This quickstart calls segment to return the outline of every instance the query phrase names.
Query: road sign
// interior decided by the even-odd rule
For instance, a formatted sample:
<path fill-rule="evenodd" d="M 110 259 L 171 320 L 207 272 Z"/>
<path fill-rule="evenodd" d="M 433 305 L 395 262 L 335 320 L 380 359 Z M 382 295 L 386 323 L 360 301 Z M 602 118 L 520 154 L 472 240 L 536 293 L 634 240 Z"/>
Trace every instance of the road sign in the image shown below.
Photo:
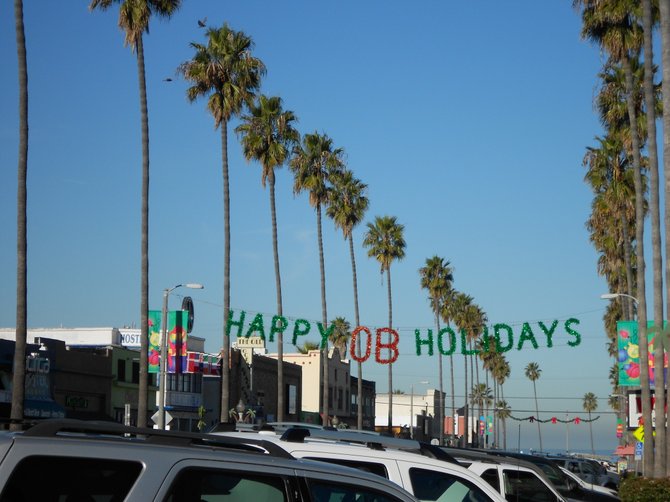
<path fill-rule="evenodd" d="M 164 410 L 165 416 L 165 425 L 167 426 L 173 419 L 173 417 L 169 414 L 167 410 L 165 412 Z M 160 416 L 158 411 L 157 411 L 151 416 L 151 420 L 156 424 L 158 424 L 159 418 Z"/>
<path fill-rule="evenodd" d="M 644 427 L 640 426 L 632 433 L 635 438 L 641 443 L 645 442 L 644 441 Z"/>
<path fill-rule="evenodd" d="M 634 460 L 640 460 L 642 459 L 643 449 L 644 446 L 643 442 L 636 442 L 635 445 Z"/>

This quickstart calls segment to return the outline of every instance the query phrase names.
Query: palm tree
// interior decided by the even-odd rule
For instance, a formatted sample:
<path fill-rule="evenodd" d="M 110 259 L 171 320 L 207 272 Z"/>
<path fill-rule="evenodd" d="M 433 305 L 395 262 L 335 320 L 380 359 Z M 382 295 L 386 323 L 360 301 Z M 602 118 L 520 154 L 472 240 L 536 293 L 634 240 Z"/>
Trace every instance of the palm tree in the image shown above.
<path fill-rule="evenodd" d="M 483 420 L 486 424 L 486 417 L 484 412 L 484 408 L 490 406 L 493 402 L 492 390 L 484 383 L 473 385 L 470 395 L 470 404 L 478 406 L 480 420 Z"/>
<path fill-rule="evenodd" d="M 642 0 L 643 15 L 644 61 L 644 93 L 648 134 L 647 139 L 647 152 L 649 160 L 650 194 L 649 194 L 651 218 L 653 279 L 653 303 L 654 319 L 657 331 L 657 339 L 661 336 L 660 330 L 663 326 L 664 315 L 663 302 L 663 274 L 661 249 L 660 197 L 658 163 L 658 155 L 656 137 L 656 104 L 653 77 L 653 46 L 652 42 L 653 28 L 657 21 L 652 14 L 652 0 Z M 656 427 L 654 469 L 654 477 L 661 478 L 665 476 L 667 464 L 666 459 L 666 426 Z M 666 385 L 664 371 L 655 371 L 655 414 L 659 417 L 665 417 L 665 389 Z M 664 344 L 656 343 L 654 349 L 654 368 L 664 368 Z M 670 227 L 670 222 L 666 222 L 666 229 Z M 670 216 L 670 211 L 665 213 Z"/>
<path fill-rule="evenodd" d="M 536 382 L 539 378 L 541 373 L 538 363 L 532 362 L 525 367 L 525 375 L 533 384 L 534 398 L 535 402 L 536 414 L 536 418 L 538 429 L 539 441 L 540 447 L 540 451 L 543 451 L 542 443 L 542 439 L 540 426 L 538 400 L 537 402 Z"/>
<path fill-rule="evenodd" d="M 334 189 L 331 193 L 331 199 L 326 211 L 328 216 L 334 221 L 335 226 L 342 230 L 345 240 L 348 239 L 352 269 L 354 301 L 355 325 L 359 327 L 360 323 L 356 266 L 353 238 L 353 228 L 362 221 L 369 204 L 366 194 L 367 185 L 353 177 L 352 171 L 346 170 L 332 178 Z M 362 400 L 363 396 L 362 377 L 362 363 L 358 360 L 357 397 L 357 429 L 363 429 L 363 413 Z M 357 349 L 359 356 L 361 353 L 361 337 L 357 337 Z"/>
<path fill-rule="evenodd" d="M 453 301 L 450 303 L 451 315 L 459 331 L 464 332 L 467 328 L 470 320 L 466 318 L 468 310 L 472 303 L 473 298 L 465 293 L 459 292 L 454 295 Z M 468 379 L 467 356 L 463 355 L 464 363 L 464 410 L 465 436 L 465 443 L 467 444 L 469 424 L 468 390 Z"/>
<path fill-rule="evenodd" d="M 187 89 L 187 96 L 191 103 L 201 97 L 208 97 L 207 107 L 214 118 L 215 127 L 221 129 L 223 198 L 224 234 L 224 250 L 223 327 L 221 404 L 220 422 L 228 422 L 229 396 L 229 356 L 230 344 L 228 319 L 230 307 L 230 204 L 228 150 L 227 142 L 228 124 L 231 118 L 240 114 L 244 106 L 251 104 L 266 69 L 261 61 L 251 55 L 253 44 L 252 39 L 241 31 L 234 31 L 225 23 L 220 29 L 211 28 L 207 29 L 207 45 L 196 43 L 189 44 L 196 51 L 192 59 L 180 65 L 179 70 L 193 85 Z"/>
<path fill-rule="evenodd" d="M 503 450 L 507 450 L 506 443 L 506 419 L 511 418 L 511 408 L 505 400 L 500 400 L 496 402 L 495 412 L 498 418 L 502 421 L 503 431 Z"/>
<path fill-rule="evenodd" d="M 92 0 L 88 9 L 108 10 L 113 4 L 119 4 L 119 25 L 125 33 L 124 45 L 130 45 L 132 51 L 136 53 L 140 100 L 142 147 L 142 190 L 141 217 L 141 292 L 140 321 L 141 333 L 140 366 L 138 397 L 138 414 L 137 423 L 138 427 L 146 427 L 148 390 L 148 306 L 149 288 L 148 284 L 149 274 L 148 253 L 149 221 L 148 217 L 149 195 L 149 133 L 143 34 L 149 32 L 149 22 L 152 15 L 168 18 L 178 10 L 182 0 Z"/>
<path fill-rule="evenodd" d="M 421 281 L 421 287 L 429 292 L 429 301 L 435 317 L 436 327 L 436 332 L 440 333 L 440 318 L 441 300 L 452 287 L 453 276 L 449 261 L 437 256 L 426 259 L 426 265 L 419 270 Z M 445 405 L 444 401 L 443 382 L 442 355 L 438 350 L 439 393 L 438 400 L 438 418 L 440 424 L 444 424 L 444 409 Z M 441 446 L 444 442 L 444 427 L 440 425 L 439 437 L 439 443 Z M 455 424 L 453 433 L 456 435 Z"/>
<path fill-rule="evenodd" d="M 631 56 L 636 56 L 642 43 L 642 30 L 632 13 L 634 8 L 638 3 L 632 0 L 628 0 L 623 4 L 616 5 L 612 2 L 588 0 L 573 0 L 574 6 L 583 6 L 582 15 L 582 36 L 595 42 L 608 52 L 613 60 L 621 62 L 625 72 L 626 92 L 634 173 L 635 199 L 637 262 L 637 291 L 635 296 L 638 300 L 638 329 L 640 360 L 640 380 L 643 417 L 646 437 L 652 438 L 651 429 L 651 409 L 648 355 L 645 270 L 644 243 L 644 197 L 641 164 L 641 148 L 635 110 L 633 76 L 631 66 Z M 643 458 L 643 467 L 645 472 L 654 472 L 654 447 L 646 449 Z"/>
<path fill-rule="evenodd" d="M 302 345 L 303 346 L 296 346 L 297 350 L 302 354 L 306 354 L 310 351 L 319 349 L 320 348 L 320 344 L 316 342 L 305 341 Z"/>
<path fill-rule="evenodd" d="M 236 128 L 236 132 L 241 135 L 244 155 L 247 161 L 254 159 L 260 162 L 262 168 L 261 179 L 262 187 L 269 185 L 273 249 L 277 306 L 277 316 L 283 316 L 281 282 L 279 262 L 275 197 L 275 169 L 284 165 L 288 158 L 292 148 L 299 140 L 299 134 L 292 124 L 296 121 L 295 115 L 291 111 L 283 110 L 281 98 L 261 95 L 257 104 L 252 104 L 249 109 L 249 115 L 242 115 L 242 124 Z M 278 334 L 277 417 L 280 422 L 284 420 L 283 340 L 283 333 L 281 330 Z"/>
<path fill-rule="evenodd" d="M 662 49 L 661 53 L 662 61 L 662 89 L 663 109 L 670 110 L 670 51 L 667 49 L 670 48 L 670 4 L 667 2 L 659 2 L 661 25 L 661 39 Z M 664 193 L 665 207 L 664 211 L 665 237 L 665 251 L 666 261 L 670 254 L 670 239 L 666 236 L 670 235 L 670 193 L 670 186 L 667 184 L 670 179 L 670 113 L 662 113 L 663 125 L 663 169 L 665 182 Z M 666 314 L 670 313 L 670 272 L 666 272 Z M 670 440 L 666 431 L 666 477 L 670 475 Z"/>
<path fill-rule="evenodd" d="M 332 322 L 333 329 L 328 341 L 332 343 L 335 348 L 337 348 L 340 355 L 340 359 L 346 359 L 346 350 L 351 334 L 351 327 L 349 322 L 343 317 L 336 317 Z"/>
<path fill-rule="evenodd" d="M 306 354 L 311 350 L 316 350 L 321 346 L 316 342 L 308 342 L 310 341 L 306 342 L 301 345 L 296 345 L 296 349 L 302 354 Z"/>
<path fill-rule="evenodd" d="M 597 409 L 597 397 L 591 392 L 589 392 L 584 395 L 583 402 L 583 409 L 588 412 L 589 420 L 590 436 L 592 452 L 595 456 L 595 452 L 593 440 L 592 426 L 591 417 L 591 413 Z"/>
<path fill-rule="evenodd" d="M 404 226 L 398 223 L 396 217 L 386 216 L 376 216 L 374 223 L 367 222 L 367 231 L 363 243 L 368 249 L 368 257 L 374 257 L 380 265 L 380 272 L 383 276 L 386 271 L 387 281 L 387 293 L 389 313 L 388 326 L 392 330 L 392 310 L 391 277 L 390 272 L 392 261 L 404 259 L 406 243 L 403 236 Z M 388 383 L 389 395 L 388 420 L 387 427 L 390 434 L 392 430 L 392 364 L 389 363 Z"/>
<path fill-rule="evenodd" d="M 18 63 L 19 93 L 19 139 L 18 162 L 17 215 L 17 287 L 16 310 L 16 336 L 12 382 L 12 399 L 10 415 L 12 430 L 19 430 L 24 414 L 25 380 L 25 358 L 27 338 L 27 166 L 28 144 L 28 89 L 27 62 L 22 0 L 14 0 L 14 10 Z"/>
<path fill-rule="evenodd" d="M 453 308 L 452 304 L 458 292 L 452 288 L 448 288 L 440 298 L 440 318 L 446 323 L 447 327 L 450 327 L 450 322 L 453 321 Z M 453 353 L 449 355 L 450 379 L 451 405 L 451 416 L 456 417 L 454 373 Z M 467 443 L 467 432 L 463 437 L 464 444 Z M 467 431 L 467 427 L 464 429 Z"/>
<path fill-rule="evenodd" d="M 327 313 L 325 271 L 322 232 L 322 207 L 328 204 L 330 197 L 332 179 L 344 170 L 343 153 L 342 148 L 334 148 L 332 141 L 328 136 L 316 133 L 304 135 L 302 145 L 297 145 L 294 150 L 294 155 L 290 162 L 290 167 L 294 174 L 294 194 L 298 194 L 303 191 L 308 191 L 310 205 L 315 208 L 317 219 L 317 233 L 319 252 L 322 310 L 322 322 L 325 329 L 327 325 Z M 328 426 L 329 414 L 329 392 L 328 349 L 327 344 L 323 349 L 323 419 L 323 424 Z"/>

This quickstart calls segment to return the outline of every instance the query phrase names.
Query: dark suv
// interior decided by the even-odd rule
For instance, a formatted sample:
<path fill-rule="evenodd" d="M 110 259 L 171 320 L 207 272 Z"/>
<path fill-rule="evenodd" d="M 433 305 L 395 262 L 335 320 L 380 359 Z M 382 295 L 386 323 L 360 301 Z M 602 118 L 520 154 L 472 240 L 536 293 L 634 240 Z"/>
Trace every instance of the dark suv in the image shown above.
<path fill-rule="evenodd" d="M 362 500 L 368 502 L 412 502 L 414 498 L 396 485 L 382 478 L 353 469 L 309 461 L 297 460 L 272 443 L 260 440 L 255 444 L 233 438 L 201 434 L 133 428 L 111 423 L 58 420 L 43 422 L 22 432 L 0 432 L 0 502 L 110 502 L 133 501 L 202 502 L 231 500 L 285 502 Z"/>

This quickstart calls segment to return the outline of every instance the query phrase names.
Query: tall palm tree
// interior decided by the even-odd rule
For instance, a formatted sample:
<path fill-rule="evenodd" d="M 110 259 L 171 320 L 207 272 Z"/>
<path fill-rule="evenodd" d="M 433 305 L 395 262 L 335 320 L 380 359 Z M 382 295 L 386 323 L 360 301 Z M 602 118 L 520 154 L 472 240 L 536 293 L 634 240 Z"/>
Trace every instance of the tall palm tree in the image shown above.
<path fill-rule="evenodd" d="M 440 298 L 440 318 L 446 323 L 447 327 L 450 327 L 450 322 L 454 321 L 453 312 L 453 308 L 452 304 L 458 292 L 452 288 L 448 288 Z M 451 416 L 456 417 L 455 392 L 455 386 L 453 356 L 453 350 L 449 357 L 451 404 Z M 467 425 L 464 429 L 465 433 L 463 437 L 464 445 L 467 441 Z"/>
<path fill-rule="evenodd" d="M 657 334 L 656 339 L 660 340 L 661 336 L 660 331 L 663 327 L 664 318 L 663 297 L 663 274 L 661 248 L 660 198 L 658 162 L 658 155 L 656 137 L 656 98 L 653 79 L 654 72 L 653 65 L 653 45 L 652 40 L 653 28 L 657 21 L 652 12 L 652 0 L 642 0 L 642 11 L 644 50 L 644 93 L 648 134 L 647 139 L 647 153 L 649 160 L 648 170 L 650 179 L 650 192 L 649 196 L 651 217 L 653 285 L 653 308 L 655 325 Z M 665 418 L 656 426 L 654 469 L 654 477 L 659 478 L 664 477 L 666 472 L 666 435 Z M 666 384 L 664 370 L 655 371 L 655 415 L 660 418 L 665 416 L 665 408 L 666 404 L 665 391 Z M 654 347 L 654 368 L 664 368 L 664 343 L 656 343 Z"/>
<path fill-rule="evenodd" d="M 192 85 L 187 90 L 187 96 L 191 103 L 201 97 L 207 97 L 207 106 L 214 119 L 215 127 L 221 130 L 223 199 L 224 243 L 223 331 L 220 422 L 229 422 L 228 414 L 230 395 L 229 360 L 230 340 L 228 330 L 228 319 L 230 308 L 230 200 L 228 154 L 228 123 L 232 117 L 239 115 L 245 105 L 251 104 L 260 85 L 261 78 L 265 73 L 265 66 L 259 59 L 252 56 L 253 40 L 241 31 L 234 31 L 225 23 L 221 28 L 208 28 L 206 35 L 208 44 L 190 43 L 195 52 L 192 59 L 180 65 L 179 70 Z"/>
<path fill-rule="evenodd" d="M 593 439 L 592 426 L 591 417 L 591 413 L 596 410 L 598 405 L 597 401 L 597 397 L 591 392 L 589 392 L 584 395 L 583 402 L 583 409 L 588 413 L 589 421 L 590 435 L 592 454 L 596 455 L 595 454 Z"/>
<path fill-rule="evenodd" d="M 366 195 L 367 185 L 355 178 L 350 170 L 344 170 L 341 174 L 334 176 L 332 181 L 334 189 L 331 193 L 331 200 L 326 210 L 328 215 L 333 221 L 336 227 L 342 230 L 345 240 L 349 240 L 349 248 L 351 261 L 353 282 L 355 325 L 360 326 L 357 279 L 353 237 L 353 229 L 362 221 L 369 204 L 369 200 Z M 358 360 L 357 397 L 357 429 L 363 429 L 363 413 L 362 400 L 363 396 L 362 377 L 362 363 Z M 361 354 L 361 337 L 358 336 L 356 349 L 359 355 Z"/>
<path fill-rule="evenodd" d="M 382 275 L 386 272 L 387 282 L 387 293 L 389 313 L 388 327 L 392 329 L 392 306 L 391 283 L 391 264 L 404 258 L 406 243 L 403 236 L 404 226 L 398 223 L 396 217 L 386 216 L 376 216 L 374 223 L 367 222 L 367 231 L 363 243 L 368 249 L 368 257 L 374 257 L 380 265 L 380 271 Z M 388 364 L 388 389 L 389 395 L 388 418 L 387 426 L 389 434 L 392 430 L 392 364 Z"/>
<path fill-rule="evenodd" d="M 453 319 L 457 327 L 459 332 L 466 332 L 470 320 L 467 317 L 469 308 L 472 304 L 473 298 L 465 293 L 459 292 L 455 294 L 450 306 Z M 465 439 L 466 445 L 467 443 L 470 420 L 468 397 L 469 393 L 468 377 L 467 356 L 463 355 L 464 365 L 464 409 Z M 473 440 L 476 438 L 476 431 Z"/>
<path fill-rule="evenodd" d="M 294 174 L 294 195 L 305 191 L 309 192 L 309 201 L 311 206 L 315 208 L 317 219 L 317 237 L 318 241 L 321 285 L 322 315 L 323 327 L 327 327 L 328 320 L 327 315 L 325 270 L 322 233 L 322 207 L 327 206 L 330 198 L 332 179 L 344 170 L 343 152 L 342 148 L 335 148 L 331 139 L 325 134 L 312 133 L 304 135 L 302 143 L 294 147 L 294 155 L 290 162 L 290 167 Z M 328 425 L 329 417 L 329 390 L 328 349 L 327 344 L 323 349 L 323 402 L 322 406 L 323 414 L 322 420 L 324 425 Z"/>
<path fill-rule="evenodd" d="M 662 89 L 663 109 L 670 110 L 670 3 L 662 0 L 659 5 L 661 24 L 661 41 L 662 49 L 661 53 L 662 61 Z M 662 113 L 663 123 L 663 170 L 665 183 L 664 188 L 664 197 L 665 205 L 664 209 L 665 251 L 666 261 L 670 254 L 670 239 L 666 236 L 670 236 L 670 113 Z M 670 269 L 666 267 L 666 314 L 670 313 Z M 666 476 L 670 476 L 670 435 L 670 431 L 666 431 Z"/>
<path fill-rule="evenodd" d="M 16 336 L 12 382 L 12 399 L 10 415 L 12 430 L 19 430 L 24 414 L 25 380 L 25 358 L 27 338 L 27 166 L 28 144 L 28 87 L 27 62 L 22 0 L 14 0 L 14 10 L 18 63 L 19 97 L 19 139 L 18 162 L 17 215 L 17 286 L 16 309 Z"/>
<path fill-rule="evenodd" d="M 473 385 L 470 395 L 470 404 L 478 406 L 479 416 L 479 420 L 484 420 L 484 427 L 486 427 L 486 416 L 484 412 L 484 409 L 493 403 L 493 398 L 491 389 L 484 383 Z M 482 429 L 478 428 L 478 431 Z"/>
<path fill-rule="evenodd" d="M 511 418 L 511 408 L 505 400 L 498 400 L 495 407 L 495 412 L 498 418 L 502 421 L 503 431 L 503 450 L 507 450 L 506 443 L 506 419 Z"/>
<path fill-rule="evenodd" d="M 536 415 L 538 430 L 540 449 L 540 451 L 543 451 L 541 431 L 539 418 L 539 410 L 537 398 L 536 386 L 536 382 L 540 377 L 541 371 L 542 371 L 539 367 L 538 363 L 532 362 L 525 367 L 525 376 L 533 383 L 534 399 L 535 401 Z"/>
<path fill-rule="evenodd" d="M 452 287 L 453 277 L 452 270 L 450 266 L 450 262 L 436 255 L 427 259 L 425 266 L 419 269 L 421 281 L 421 287 L 429 292 L 429 301 L 435 317 L 436 327 L 436 333 L 440 333 L 440 317 L 441 301 Z M 438 415 L 439 423 L 444 425 L 444 411 L 445 405 L 444 401 L 443 382 L 442 353 L 438 351 L 439 394 L 438 399 Z M 441 424 L 439 434 L 439 445 L 444 444 L 444 427 Z M 456 434 L 455 423 L 453 433 Z M 452 420 L 455 418 L 452 413 Z"/>
<path fill-rule="evenodd" d="M 336 317 L 331 323 L 333 327 L 331 334 L 329 337 L 329 341 L 336 349 L 337 347 L 341 359 L 346 359 L 346 350 L 351 334 L 351 324 L 343 317 Z"/>
<path fill-rule="evenodd" d="M 281 98 L 261 95 L 256 103 L 252 104 L 249 108 L 249 115 L 242 115 L 242 123 L 236 128 L 236 132 L 241 136 L 244 156 L 248 161 L 253 159 L 259 161 L 262 167 L 261 178 L 262 187 L 269 186 L 272 232 L 272 238 L 275 274 L 277 309 L 277 316 L 283 315 L 277 231 L 277 223 L 275 199 L 275 169 L 280 168 L 287 160 L 293 147 L 299 140 L 299 133 L 292 125 L 297 120 L 292 111 L 283 110 Z M 283 333 L 281 330 L 278 334 L 277 418 L 280 422 L 284 420 L 283 340 Z"/>
<path fill-rule="evenodd" d="M 182 0 L 92 0 L 89 6 L 90 10 L 106 10 L 115 4 L 119 4 L 119 26 L 125 33 L 124 44 L 130 46 L 132 51 L 136 53 L 141 117 L 142 157 L 142 192 L 141 215 L 141 289 L 140 324 L 141 330 L 140 369 L 138 395 L 138 411 L 137 426 L 142 427 L 146 426 L 147 412 L 148 386 L 148 306 L 149 288 L 148 284 L 149 272 L 148 254 L 149 220 L 149 131 L 143 35 L 149 32 L 149 22 L 152 15 L 169 19 L 179 8 Z"/>
<path fill-rule="evenodd" d="M 648 355 L 644 241 L 644 197 L 641 164 L 641 147 L 635 110 L 633 74 L 631 67 L 631 57 L 636 57 L 642 44 L 642 29 L 638 21 L 640 16 L 633 15 L 634 8 L 640 4 L 633 0 L 623 0 L 618 2 L 599 0 L 573 0 L 573 5 L 582 7 L 582 37 L 593 41 L 607 51 L 613 60 L 621 62 L 625 75 L 627 104 L 634 172 L 635 198 L 637 262 L 637 290 L 635 295 L 638 300 L 638 329 L 640 360 L 640 380 L 645 436 L 650 438 L 652 442 L 651 407 Z M 649 473 L 654 472 L 654 447 L 645 449 L 643 460 L 644 471 Z"/>

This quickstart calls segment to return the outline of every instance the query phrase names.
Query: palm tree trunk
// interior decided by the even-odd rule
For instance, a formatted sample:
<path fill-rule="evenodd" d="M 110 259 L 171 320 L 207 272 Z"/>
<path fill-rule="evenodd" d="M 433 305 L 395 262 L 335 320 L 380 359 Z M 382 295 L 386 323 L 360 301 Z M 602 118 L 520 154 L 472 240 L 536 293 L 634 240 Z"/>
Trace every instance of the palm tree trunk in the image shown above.
<path fill-rule="evenodd" d="M 634 296 L 634 286 L 631 254 L 631 240 L 629 234 L 628 223 L 628 219 L 626 216 L 624 204 L 622 204 L 620 217 L 621 221 L 624 253 L 624 263 L 626 270 L 626 293 L 631 296 Z M 619 297 L 623 300 L 625 300 L 625 306 L 624 313 L 630 320 L 634 319 L 634 306 L 632 300 L 626 297 Z"/>
<path fill-rule="evenodd" d="M 17 283 L 16 306 L 16 337 L 13 367 L 12 388 L 12 399 L 10 416 L 11 420 L 10 429 L 15 430 L 20 430 L 24 412 L 25 380 L 25 360 L 27 333 L 27 167 L 28 145 L 28 83 L 26 50 L 22 0 L 15 0 L 14 7 L 16 38 L 18 61 L 19 99 L 19 133 L 17 207 Z"/>
<path fill-rule="evenodd" d="M 349 240 L 350 254 L 352 266 L 353 286 L 354 299 L 355 321 L 356 327 L 360 325 L 359 307 L 358 300 L 357 279 L 356 266 L 353 239 L 353 232 L 349 232 Z M 363 427 L 363 401 L 362 378 L 362 363 L 358 360 L 357 367 L 358 365 L 357 393 L 358 397 L 357 402 L 357 427 L 360 431 Z M 357 336 L 357 351 L 360 358 L 361 355 L 362 348 L 361 341 L 361 336 Z"/>
<path fill-rule="evenodd" d="M 536 411 L 536 416 L 538 431 L 540 448 L 540 452 L 541 452 L 545 451 L 543 449 L 541 431 L 540 423 L 539 418 L 539 408 L 537 399 L 536 386 L 535 380 L 533 380 L 533 384 L 534 396 Z"/>
<path fill-rule="evenodd" d="M 645 437 L 650 438 L 650 442 L 644 450 L 643 457 L 643 470 L 648 475 L 652 474 L 654 465 L 652 428 L 648 354 L 647 325 L 645 278 L 644 235 L 644 195 L 641 170 L 639 136 L 636 119 L 635 106 L 633 98 L 633 77 L 629 58 L 625 56 L 622 61 L 625 74 L 628 113 L 632 146 L 634 173 L 636 220 L 637 297 L 638 303 L 638 327 L 641 395 Z"/>
<path fill-rule="evenodd" d="M 392 371 L 392 364 L 388 363 L 388 387 L 389 391 L 388 418 L 388 432 L 392 434 L 393 396 Z M 389 329 L 392 329 L 392 307 L 391 284 L 390 266 L 386 269 L 387 273 L 387 292 L 389 312 Z M 392 336 L 389 332 L 389 342 L 392 342 Z M 389 356 L 391 356 L 391 352 L 389 348 Z"/>
<path fill-rule="evenodd" d="M 443 384 L 442 353 L 438 350 L 438 366 L 439 388 L 439 394 L 437 402 L 438 406 L 438 415 L 439 423 L 444 425 L 444 413 L 445 405 L 444 401 Z M 433 300 L 433 306 L 435 314 L 436 326 L 438 337 L 440 332 L 440 318 L 439 314 L 440 310 L 439 302 L 436 297 Z M 439 445 L 444 445 L 444 427 L 441 425 L 439 429 Z M 452 436 L 456 436 L 457 432 L 456 427 L 456 423 L 452 414 Z"/>
<path fill-rule="evenodd" d="M 652 33 L 653 29 L 651 0 L 643 0 L 644 52 L 644 89 L 647 129 L 647 150 L 649 161 L 648 169 L 650 176 L 650 202 L 652 243 L 654 323 L 657 328 L 656 337 L 657 342 L 654 346 L 654 368 L 664 368 L 664 343 L 659 343 L 662 335 L 660 331 L 663 327 L 663 273 L 661 251 L 660 218 L 658 157 L 657 151 L 655 101 L 653 79 L 653 54 Z M 655 412 L 659 425 L 656 429 L 656 435 L 654 439 L 655 445 L 665 445 L 665 398 L 665 384 L 664 371 L 655 371 Z M 665 466 L 666 448 L 657 446 L 654 450 L 655 454 L 654 463 L 654 477 L 658 478 L 665 477 Z"/>
<path fill-rule="evenodd" d="M 229 182 L 229 173 L 227 139 L 227 121 L 222 119 L 221 124 L 222 173 L 223 190 L 224 230 L 224 279 L 223 340 L 223 344 L 221 354 L 222 359 L 221 376 L 221 393 L 220 422 L 225 423 L 229 422 L 230 396 L 230 339 L 228 331 L 228 321 L 230 305 L 230 205 Z"/>
<path fill-rule="evenodd" d="M 467 356 L 464 355 L 464 422 L 466 425 L 466 433 L 465 446 L 469 445 L 468 444 L 467 439 L 468 437 L 467 432 L 469 429 L 469 421 L 468 390 L 468 375 L 467 360 Z"/>
<path fill-rule="evenodd" d="M 143 38 L 141 34 L 137 39 L 136 45 L 141 117 L 142 153 L 142 186 L 141 219 L 141 311 L 140 315 L 141 323 L 141 340 L 140 369 L 138 395 L 138 416 L 137 423 L 140 428 L 146 426 L 147 412 L 148 384 L 148 308 L 149 286 L 148 282 L 149 272 L 148 252 L 149 220 L 149 136 L 148 113 L 143 42 Z"/>
<path fill-rule="evenodd" d="M 593 439 L 592 424 L 591 417 L 591 413 L 589 410 L 588 415 L 589 419 L 590 437 L 592 453 L 594 456 L 595 454 L 594 444 Z"/>
<path fill-rule="evenodd" d="M 667 258 L 670 254 L 670 223 L 670 113 L 663 113 L 663 157 L 665 188 L 664 192 L 665 196 L 664 218 L 666 239 L 665 240 L 666 261 L 665 266 L 666 292 L 666 312 L 670 312 L 670 262 Z M 670 3 L 666 0 L 659 2 L 661 22 L 661 28 L 662 82 L 663 110 L 670 110 Z M 670 476 L 670 466 L 667 461 L 670 457 L 670 434 L 666 433 L 666 476 Z"/>
<path fill-rule="evenodd" d="M 321 287 L 322 313 L 322 323 L 325 330 L 328 324 L 327 319 L 326 287 L 325 270 L 323 246 L 322 233 L 321 205 L 317 204 L 316 208 L 317 220 L 317 228 L 319 252 Z M 323 411 L 323 425 L 329 425 L 329 379 L 328 358 L 329 354 L 328 343 L 326 340 L 326 347 L 322 349 L 323 357 Z"/>
<path fill-rule="evenodd" d="M 268 177 L 272 226 L 273 248 L 276 287 L 277 315 L 283 316 L 281 281 L 278 248 L 277 221 L 276 215 L 275 192 L 275 178 L 274 173 L 272 170 Z M 283 365 L 283 331 L 278 332 L 278 365 L 277 376 L 278 380 L 277 385 L 277 420 L 280 422 L 284 421 L 284 388 Z"/>
<path fill-rule="evenodd" d="M 451 390 L 451 413 L 452 417 L 456 417 L 455 396 L 454 371 L 453 360 L 453 355 L 449 355 L 450 370 L 450 374 L 451 384 L 450 382 Z M 464 432 L 465 442 L 467 442 L 468 432 L 468 424 L 464 422 Z M 442 425 L 439 426 L 442 428 Z"/>

